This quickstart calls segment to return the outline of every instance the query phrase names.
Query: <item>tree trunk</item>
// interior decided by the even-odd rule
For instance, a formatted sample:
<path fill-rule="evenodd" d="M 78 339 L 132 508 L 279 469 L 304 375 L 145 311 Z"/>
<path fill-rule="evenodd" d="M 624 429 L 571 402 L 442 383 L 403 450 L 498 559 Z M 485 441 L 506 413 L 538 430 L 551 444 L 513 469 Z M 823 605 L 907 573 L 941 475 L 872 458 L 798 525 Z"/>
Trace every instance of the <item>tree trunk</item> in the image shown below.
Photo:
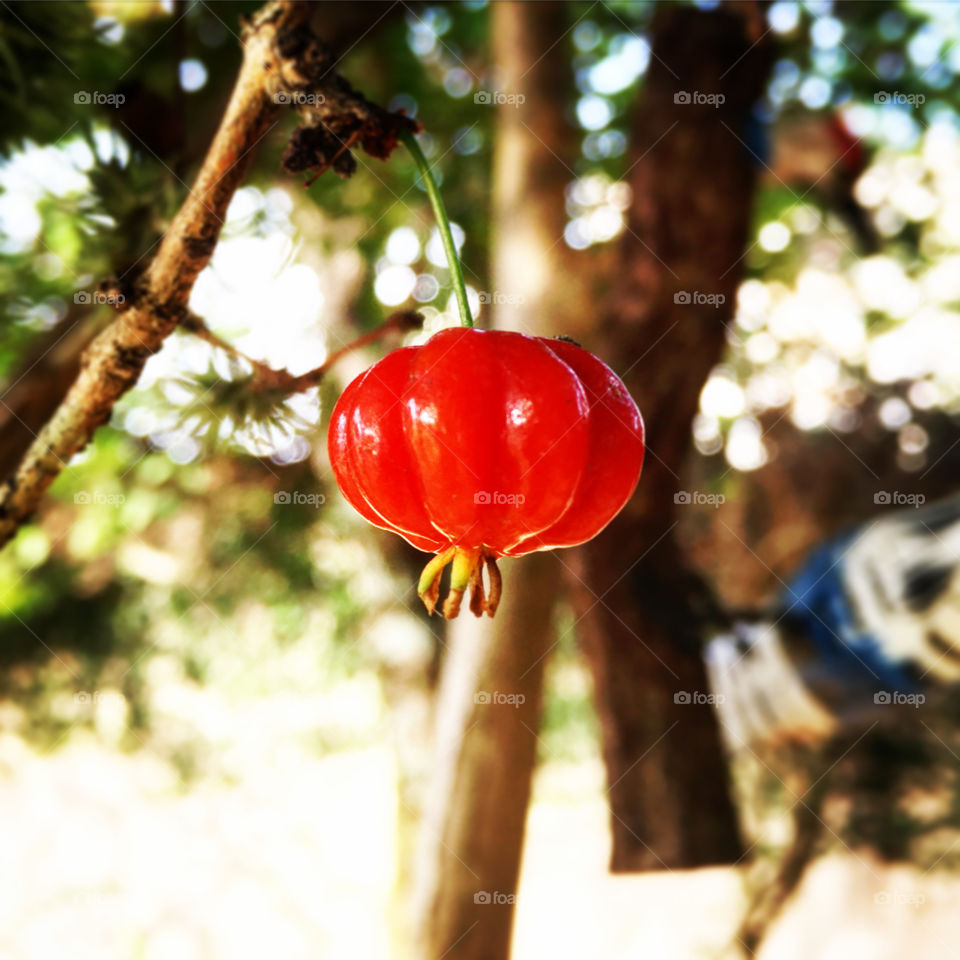
<path fill-rule="evenodd" d="M 466 611 L 450 625 L 437 712 L 437 765 L 425 816 L 414 908 L 418 932 L 416 957 L 431 960 L 505 960 L 509 951 L 525 823 L 535 759 L 544 666 L 554 639 L 552 615 L 560 583 L 560 568 L 554 556 L 543 554 L 503 562 L 503 601 L 495 619 L 474 620 Z M 493 326 L 540 335 L 558 334 L 582 295 L 577 279 L 561 266 L 564 217 L 563 190 L 571 175 L 562 159 L 572 132 L 564 122 L 564 90 L 570 88 L 571 74 L 563 44 L 552 45 L 569 27 L 565 4 L 499 2 L 492 7 L 493 31 L 500 92 L 524 94 L 524 104 L 499 106 L 494 162 L 492 277 L 488 292 Z"/>
<path fill-rule="evenodd" d="M 524 558 L 523 575 L 505 578 L 505 594 L 495 621 L 477 620 L 465 612 L 450 630 L 437 711 L 436 765 L 425 812 L 414 908 L 418 928 L 416 956 L 425 960 L 503 960 L 508 957 L 524 830 L 535 760 L 544 664 L 552 640 L 551 621 L 558 576 L 551 557 Z"/>
<path fill-rule="evenodd" d="M 706 376 L 722 355 L 748 237 L 756 162 L 743 143 L 753 107 L 764 88 L 769 61 L 765 44 L 753 41 L 741 12 L 661 5 L 654 20 L 650 67 L 636 111 L 633 132 L 632 198 L 619 273 L 597 350 L 623 377 L 646 418 L 648 453 L 638 490 L 625 511 L 597 538 L 578 552 L 572 584 L 585 648 L 594 677 L 610 794 L 613 838 L 612 869 L 621 871 L 688 867 L 737 861 L 743 849 L 713 708 L 695 700 L 708 689 L 699 651 L 703 599 L 709 596 L 680 551 L 674 533 L 681 470 L 690 450 L 691 423 Z"/>

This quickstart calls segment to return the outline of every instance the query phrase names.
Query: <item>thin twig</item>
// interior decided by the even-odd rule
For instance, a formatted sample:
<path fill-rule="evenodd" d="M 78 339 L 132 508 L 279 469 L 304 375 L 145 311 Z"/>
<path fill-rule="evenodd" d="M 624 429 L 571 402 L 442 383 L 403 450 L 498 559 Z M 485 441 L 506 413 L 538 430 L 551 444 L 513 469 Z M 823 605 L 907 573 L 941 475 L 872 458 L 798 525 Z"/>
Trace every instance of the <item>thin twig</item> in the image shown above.
<path fill-rule="evenodd" d="M 294 375 L 283 369 L 276 369 L 243 353 L 209 329 L 200 317 L 189 312 L 181 321 L 180 327 L 250 366 L 253 371 L 253 378 L 249 388 L 253 390 L 276 390 L 288 395 L 298 393 L 317 385 L 335 363 L 348 353 L 377 342 L 394 333 L 401 334 L 422 328 L 423 316 L 415 311 L 397 311 L 377 328 L 362 335 L 330 354 L 321 366 L 304 374 Z"/>
<path fill-rule="evenodd" d="M 823 806 L 831 786 L 830 778 L 823 776 L 804 790 L 792 808 L 794 834 L 791 844 L 783 854 L 774 877 L 756 891 L 736 936 L 747 958 L 754 957 L 776 921 L 782 914 L 784 906 L 799 886 L 807 869 L 814 860 L 818 844 L 825 831 L 825 826 L 822 816 Z M 802 768 L 807 778 L 811 777 L 809 768 Z"/>

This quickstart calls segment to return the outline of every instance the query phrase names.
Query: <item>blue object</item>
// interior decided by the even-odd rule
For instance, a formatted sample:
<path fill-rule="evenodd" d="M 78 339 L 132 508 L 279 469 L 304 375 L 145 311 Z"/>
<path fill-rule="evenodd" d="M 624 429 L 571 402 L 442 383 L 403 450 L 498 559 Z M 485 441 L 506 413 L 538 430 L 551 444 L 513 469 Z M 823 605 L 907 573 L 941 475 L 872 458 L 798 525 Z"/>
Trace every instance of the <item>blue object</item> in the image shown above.
<path fill-rule="evenodd" d="M 780 610 L 786 620 L 814 643 L 824 668 L 836 679 L 845 679 L 856 686 L 867 685 L 879 689 L 916 690 L 917 684 L 904 663 L 892 660 L 884 651 L 883 638 L 866 629 L 856 611 L 844 580 L 847 552 L 862 532 L 859 527 L 835 538 L 814 551 L 781 595 Z"/>

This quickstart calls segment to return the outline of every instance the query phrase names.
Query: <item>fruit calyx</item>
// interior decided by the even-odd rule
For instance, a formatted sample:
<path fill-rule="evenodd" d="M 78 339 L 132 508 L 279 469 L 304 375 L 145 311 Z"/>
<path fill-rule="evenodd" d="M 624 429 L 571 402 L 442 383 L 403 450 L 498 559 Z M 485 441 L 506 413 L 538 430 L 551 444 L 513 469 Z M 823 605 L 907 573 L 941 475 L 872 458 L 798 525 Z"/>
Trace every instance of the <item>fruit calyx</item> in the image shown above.
<path fill-rule="evenodd" d="M 418 586 L 418 593 L 429 613 L 433 614 L 439 599 L 440 582 L 444 568 L 452 563 L 449 590 L 440 610 L 445 619 L 454 619 L 458 616 L 465 591 L 470 588 L 470 610 L 477 618 L 485 614 L 493 618 L 499 604 L 502 583 L 495 553 L 486 547 L 470 548 L 450 546 L 432 559 L 423 569 Z M 483 579 L 483 568 L 486 567 L 489 589 L 485 590 Z"/>

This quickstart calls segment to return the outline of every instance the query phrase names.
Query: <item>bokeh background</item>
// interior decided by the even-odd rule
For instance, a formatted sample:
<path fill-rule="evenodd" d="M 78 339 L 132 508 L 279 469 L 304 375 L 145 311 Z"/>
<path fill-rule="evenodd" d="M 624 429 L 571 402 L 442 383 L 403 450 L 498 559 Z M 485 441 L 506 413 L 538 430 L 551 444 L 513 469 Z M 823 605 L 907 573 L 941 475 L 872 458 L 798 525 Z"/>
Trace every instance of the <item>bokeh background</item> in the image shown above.
<path fill-rule="evenodd" d="M 599 3 L 467 3 L 316 3 L 313 22 L 344 76 L 372 101 L 415 118 L 454 224 L 477 322 L 541 333 L 571 333 L 633 383 L 651 431 L 651 463 L 684 464 L 655 488 L 677 550 L 728 607 L 758 607 L 778 590 L 811 545 L 855 520 L 955 491 L 960 452 L 960 6 L 950 2 Z M 422 555 L 364 523 L 339 496 L 325 453 L 325 424 L 340 389 L 396 340 L 349 355 L 318 388 L 292 397 L 243 396 L 245 362 L 187 331 L 176 331 L 0 558 L 0 955 L 14 959 L 80 958 L 429 957 L 412 946 L 428 844 L 433 802 L 454 683 L 442 697 L 452 637 L 420 608 L 413 586 Z M 183 198 L 215 130 L 241 62 L 240 21 L 257 3 L 101 2 L 5 3 L 0 10 L 0 301 L 0 464 L 8 475 L 76 375 L 82 348 L 116 316 L 99 282 L 136 277 Z M 533 775 L 519 889 L 509 891 L 514 958 L 727 956 L 750 899 L 791 844 L 790 786 L 809 757 L 740 758 L 732 769 L 744 849 L 727 858 L 712 831 L 717 786 L 689 796 L 719 743 L 671 732 L 668 750 L 689 756 L 684 821 L 706 824 L 693 849 L 660 849 L 654 819 L 643 841 L 661 863 L 610 854 L 619 819 L 608 810 L 618 762 L 605 739 L 619 709 L 603 692 L 598 622 L 582 596 L 591 559 L 567 559 L 547 576 L 540 679 L 522 724 L 503 707 L 487 746 L 530 740 L 530 762 L 506 753 L 521 817 L 502 837 L 510 861 Z M 349 180 L 327 172 L 308 188 L 279 168 L 292 114 L 265 137 L 189 305 L 216 335 L 253 359 L 301 374 L 400 307 L 420 310 L 427 334 L 456 321 L 448 271 L 421 181 L 403 149 L 384 162 L 361 155 Z M 901 956 L 952 957 L 956 940 L 955 745 L 926 757 L 943 790 L 914 796 L 919 828 L 898 844 L 844 832 L 859 786 L 837 786 L 837 814 L 795 897 L 762 946 L 763 957 Z M 707 225 L 672 202 L 725 175 L 726 163 L 744 185 Z M 651 598 L 630 580 L 602 605 L 621 624 Z M 647 729 L 640 747 L 629 741 L 623 774 L 667 749 Z M 627 555 L 645 556 L 657 537 L 644 525 L 619 531 Z M 682 97 L 650 106 L 658 63 Z M 672 176 L 661 151 L 692 128 L 692 140 Z M 729 157 L 695 138 L 722 118 Z M 705 92 L 692 86 L 701 56 L 722 61 Z M 617 325 L 637 316 L 651 331 L 642 350 Z M 503 956 L 478 921 L 479 952 L 449 956 Z M 658 447 L 656 424 L 679 418 L 670 450 Z M 656 321 L 628 305 L 654 286 Z M 506 614 L 514 646 L 527 642 L 517 613 Z M 694 341 L 674 339 L 687 309 Z M 900 822 L 892 813 L 878 830 L 888 841 Z M 623 279 L 647 249 L 646 274 Z M 684 607 L 668 589 L 656 601 Z"/>

